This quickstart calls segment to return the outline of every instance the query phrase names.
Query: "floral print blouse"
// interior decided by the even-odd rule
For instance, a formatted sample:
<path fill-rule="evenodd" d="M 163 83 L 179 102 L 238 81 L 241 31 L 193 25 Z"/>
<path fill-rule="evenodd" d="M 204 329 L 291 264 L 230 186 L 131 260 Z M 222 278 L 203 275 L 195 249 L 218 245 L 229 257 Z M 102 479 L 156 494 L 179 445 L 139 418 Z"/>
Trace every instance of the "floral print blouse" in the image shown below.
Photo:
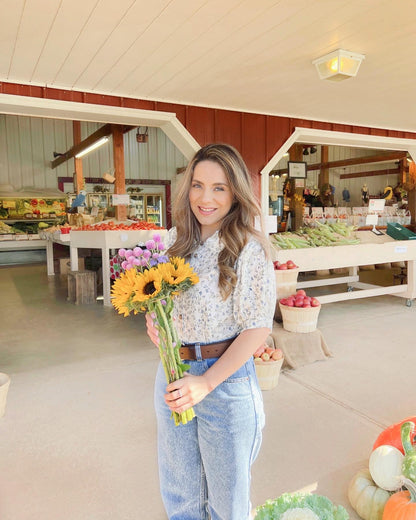
<path fill-rule="evenodd" d="M 244 330 L 263 327 L 272 329 L 276 298 L 274 267 L 271 260 L 267 260 L 261 244 L 253 237 L 244 247 L 236 263 L 237 284 L 230 296 L 224 301 L 221 296 L 218 286 L 219 270 L 217 261 L 219 253 L 223 247 L 218 231 L 195 249 L 188 261 L 199 278 L 199 283 L 175 297 L 173 314 L 179 337 L 183 343 L 210 343 L 235 337 Z M 172 245 L 176 238 L 176 228 L 172 228 L 166 240 L 168 248 Z"/>

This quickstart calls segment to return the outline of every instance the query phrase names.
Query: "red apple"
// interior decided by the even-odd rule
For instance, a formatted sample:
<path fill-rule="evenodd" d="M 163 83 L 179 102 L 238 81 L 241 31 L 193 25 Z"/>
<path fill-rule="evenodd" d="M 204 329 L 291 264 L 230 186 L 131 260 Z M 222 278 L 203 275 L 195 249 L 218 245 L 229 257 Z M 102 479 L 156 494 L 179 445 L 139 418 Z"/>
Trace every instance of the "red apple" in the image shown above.
<path fill-rule="evenodd" d="M 313 307 L 317 307 L 321 304 L 320 303 L 316 298 L 312 298 L 311 301 L 311 306 Z"/>
<path fill-rule="evenodd" d="M 296 296 L 302 295 L 300 296 L 306 296 L 306 292 L 303 290 L 299 290 L 297 291 L 296 292 Z"/>
<path fill-rule="evenodd" d="M 269 353 L 268 355 L 265 351 L 261 356 L 261 359 L 264 361 L 269 361 L 270 359 Z"/>
<path fill-rule="evenodd" d="M 283 356 L 283 352 L 280 348 L 276 348 L 278 349 L 275 349 L 271 357 L 272 357 L 272 360 L 278 360 L 282 358 Z"/>

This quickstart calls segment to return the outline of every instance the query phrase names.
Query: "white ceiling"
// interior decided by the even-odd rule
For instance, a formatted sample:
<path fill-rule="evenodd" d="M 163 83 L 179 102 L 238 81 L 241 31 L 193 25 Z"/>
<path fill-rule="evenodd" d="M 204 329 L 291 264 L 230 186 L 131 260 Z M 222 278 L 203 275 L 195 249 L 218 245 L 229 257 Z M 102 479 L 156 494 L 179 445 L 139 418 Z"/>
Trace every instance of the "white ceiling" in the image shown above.
<path fill-rule="evenodd" d="M 0 0 L 0 81 L 30 84 L 144 99 L 157 100 L 359 125 L 411 131 L 416 131 L 415 71 L 416 51 L 415 24 L 416 0 L 116 0 Z M 311 60 L 339 48 L 366 55 L 357 77 L 341 82 L 320 81 Z"/>

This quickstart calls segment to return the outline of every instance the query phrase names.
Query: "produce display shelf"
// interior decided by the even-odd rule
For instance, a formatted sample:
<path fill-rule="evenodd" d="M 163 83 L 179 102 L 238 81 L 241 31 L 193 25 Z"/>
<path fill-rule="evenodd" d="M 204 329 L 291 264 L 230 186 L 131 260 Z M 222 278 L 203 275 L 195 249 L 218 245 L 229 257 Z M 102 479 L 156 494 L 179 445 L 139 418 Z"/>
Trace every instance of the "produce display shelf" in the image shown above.
<path fill-rule="evenodd" d="M 378 236 L 370 231 L 359 231 L 355 233 L 361 242 L 355 245 L 348 245 L 295 249 L 281 249 L 273 244 L 274 260 L 285 262 L 292 259 L 302 272 L 343 268 L 348 268 L 349 276 L 334 277 L 323 279 L 299 282 L 296 288 L 303 288 L 330 285 L 345 284 L 349 285 L 347 291 L 319 296 L 319 302 L 325 303 L 388 294 L 392 294 L 407 299 L 406 304 L 410 306 L 416 295 L 416 241 L 410 240 L 396 240 L 385 234 Z M 399 261 L 407 262 L 407 284 L 387 286 L 381 286 L 359 283 L 358 266 L 380 264 Z"/>
<path fill-rule="evenodd" d="M 103 301 L 105 306 L 111 306 L 110 263 L 110 251 L 122 248 L 131 248 L 137 245 L 144 245 L 146 241 L 152 239 L 155 233 L 159 234 L 163 238 L 168 232 L 164 229 L 158 230 L 122 230 L 100 231 L 79 231 L 75 230 L 66 235 L 52 235 L 47 242 L 47 255 L 48 275 L 54 275 L 53 258 L 53 242 L 59 243 L 68 246 L 70 250 L 71 270 L 78 271 L 78 248 L 101 249 L 102 255 L 102 271 L 103 293 Z"/>

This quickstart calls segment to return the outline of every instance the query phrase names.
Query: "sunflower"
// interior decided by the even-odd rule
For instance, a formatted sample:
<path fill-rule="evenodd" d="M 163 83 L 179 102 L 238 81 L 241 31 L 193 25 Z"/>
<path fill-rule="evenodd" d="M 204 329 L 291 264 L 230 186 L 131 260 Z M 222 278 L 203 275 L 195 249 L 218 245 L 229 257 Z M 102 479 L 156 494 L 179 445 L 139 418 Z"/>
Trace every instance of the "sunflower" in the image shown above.
<path fill-rule="evenodd" d="M 136 293 L 132 301 L 142 303 L 155 297 L 161 292 L 162 286 L 162 277 L 157 268 L 153 268 L 146 270 L 142 273 L 138 273 L 137 278 Z"/>
<path fill-rule="evenodd" d="M 162 264 L 158 266 L 164 280 L 167 283 L 174 286 L 177 286 L 186 281 L 191 283 L 191 285 L 195 284 L 199 281 L 198 276 L 194 273 L 192 268 L 189 263 L 185 263 L 185 259 L 178 257 L 172 257 L 168 263 Z"/>
<path fill-rule="evenodd" d="M 138 280 L 137 277 L 137 273 L 135 269 L 129 269 L 120 275 L 120 276 L 113 285 L 111 298 L 114 306 L 120 314 L 124 313 L 124 316 L 127 317 L 131 310 L 130 304 L 132 297 L 136 294 Z"/>

